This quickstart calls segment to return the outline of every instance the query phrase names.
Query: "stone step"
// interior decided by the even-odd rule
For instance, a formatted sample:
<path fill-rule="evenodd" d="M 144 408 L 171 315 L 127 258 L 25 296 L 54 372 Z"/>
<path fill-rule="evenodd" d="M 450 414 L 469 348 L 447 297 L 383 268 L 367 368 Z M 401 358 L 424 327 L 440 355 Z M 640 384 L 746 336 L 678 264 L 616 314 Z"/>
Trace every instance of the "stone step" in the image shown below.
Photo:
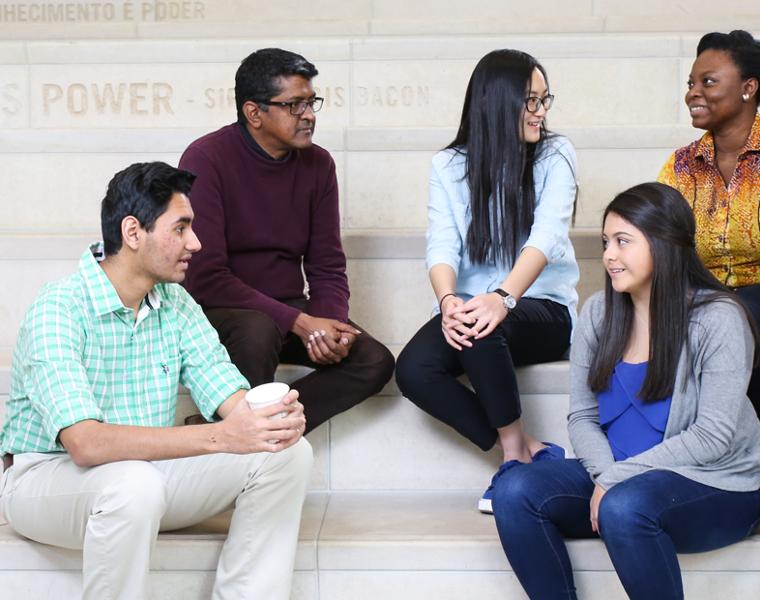
<path fill-rule="evenodd" d="M 429 317 L 435 303 L 424 263 L 424 232 L 420 230 L 344 230 L 344 241 L 348 262 L 348 274 L 351 291 L 351 317 L 385 344 L 402 347 Z M 85 247 L 99 235 L 95 234 L 65 235 L 21 234 L 0 234 L 0 272 L 6 281 L 13 281 L 14 285 L 0 289 L 0 351 L 8 352 L 13 347 L 22 318 L 43 284 L 67 276 L 76 270 L 78 258 Z M 603 272 L 600 259 L 601 246 L 597 229 L 577 229 L 572 236 L 581 272 L 581 281 L 578 289 L 581 301 L 603 286 Z"/>
<path fill-rule="evenodd" d="M 477 494 L 469 492 L 398 493 L 312 493 L 308 495 L 301 525 L 292 600 L 387 600 L 432 600 L 476 597 L 488 600 L 525 597 L 501 549 L 493 519 L 476 511 Z M 209 597 L 216 560 L 228 527 L 229 514 L 224 514 L 186 530 L 161 534 L 152 561 L 151 598 L 193 600 Z M 33 598 L 43 600 L 77 597 L 81 590 L 81 553 L 38 544 L 21 538 L 6 525 L 0 527 L 0 597 L 5 598 Z M 760 537 L 756 537 L 715 552 L 680 556 L 686 595 L 691 600 L 754 598 L 760 582 Z M 621 600 L 626 597 L 601 542 L 597 540 L 568 541 L 579 596 L 589 600 Z"/>

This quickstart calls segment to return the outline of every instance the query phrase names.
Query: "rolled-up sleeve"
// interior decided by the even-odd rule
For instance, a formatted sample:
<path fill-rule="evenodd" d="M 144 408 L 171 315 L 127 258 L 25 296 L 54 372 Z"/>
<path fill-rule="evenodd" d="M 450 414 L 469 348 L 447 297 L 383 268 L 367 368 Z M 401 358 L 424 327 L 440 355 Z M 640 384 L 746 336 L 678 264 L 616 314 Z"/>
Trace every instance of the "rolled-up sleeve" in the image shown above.
<path fill-rule="evenodd" d="M 534 221 L 527 240 L 522 248 L 532 247 L 541 251 L 550 263 L 561 259 L 569 246 L 569 233 L 577 190 L 577 163 L 575 151 L 569 141 L 563 138 L 553 138 L 543 157 L 539 157 L 534 173 L 536 186 L 542 183 L 534 212 Z"/>
<path fill-rule="evenodd" d="M 429 185 L 427 244 L 426 251 L 426 262 L 428 270 L 438 264 L 445 264 L 451 266 L 458 274 L 462 250 L 462 240 L 458 230 L 452 206 L 453 199 L 450 192 L 443 183 L 448 179 L 442 175 L 439 169 L 446 168 L 441 165 L 441 153 L 433 159 Z M 449 160 L 445 156 L 443 160 Z"/>
<path fill-rule="evenodd" d="M 27 367 L 24 373 L 24 386 L 29 392 L 29 399 L 33 407 L 41 417 L 44 434 L 51 440 L 56 440 L 61 430 L 83 420 L 93 419 L 103 421 L 103 413 L 93 395 L 91 382 L 88 377 L 82 358 L 85 334 L 77 311 L 61 299 L 53 295 L 46 297 L 31 309 L 19 337 L 26 342 L 25 352 L 28 357 Z"/>
<path fill-rule="evenodd" d="M 181 325 L 180 348 L 181 363 L 180 380 L 183 385 L 188 388 L 196 405 L 207 420 L 212 420 L 219 406 L 236 391 L 250 387 L 247 381 L 232 363 L 226 350 L 219 340 L 218 335 L 206 318 L 200 307 L 185 290 L 176 286 L 177 296 L 174 302 Z"/>

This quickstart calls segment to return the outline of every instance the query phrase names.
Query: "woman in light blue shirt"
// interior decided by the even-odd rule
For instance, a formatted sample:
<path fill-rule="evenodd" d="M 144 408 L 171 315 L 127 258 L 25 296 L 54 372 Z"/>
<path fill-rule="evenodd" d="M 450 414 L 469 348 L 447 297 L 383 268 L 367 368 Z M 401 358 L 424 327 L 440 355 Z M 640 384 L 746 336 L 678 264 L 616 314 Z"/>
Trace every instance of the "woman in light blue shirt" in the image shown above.
<path fill-rule="evenodd" d="M 521 463 L 564 457 L 564 449 L 534 439 L 522 430 L 515 366 L 557 360 L 568 350 L 577 301 L 576 286 L 579 274 L 569 236 L 577 189 L 575 152 L 567 139 L 547 132 L 544 118 L 553 101 L 544 68 L 530 55 L 514 50 L 495 50 L 477 64 L 468 85 L 459 130 L 451 144 L 433 158 L 428 209 L 427 258 L 430 279 L 439 303 L 437 313 L 412 339 L 398 358 L 396 377 L 403 394 L 428 413 L 445 422 L 485 451 L 499 444 L 504 461 L 479 503 L 479 510 L 490 513 L 493 483 L 508 469 Z M 456 379 L 466 373 L 474 391 Z"/>

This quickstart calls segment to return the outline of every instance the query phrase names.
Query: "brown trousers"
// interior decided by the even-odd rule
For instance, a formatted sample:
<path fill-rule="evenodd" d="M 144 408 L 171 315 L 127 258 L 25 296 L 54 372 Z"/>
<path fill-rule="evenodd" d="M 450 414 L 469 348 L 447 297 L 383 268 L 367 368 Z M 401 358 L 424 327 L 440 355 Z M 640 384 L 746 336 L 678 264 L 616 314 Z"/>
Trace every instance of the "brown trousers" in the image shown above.
<path fill-rule="evenodd" d="M 217 331 L 233 362 L 252 386 L 273 381 L 278 363 L 305 365 L 315 369 L 311 373 L 292 383 L 291 387 L 299 392 L 299 398 L 304 407 L 306 418 L 306 433 L 338 414 L 345 411 L 380 391 L 392 376 L 394 368 L 394 358 L 387 348 L 368 334 L 363 328 L 349 321 L 353 326 L 362 331 L 357 337 L 346 358 L 336 365 L 319 365 L 311 361 L 300 338 L 292 332 L 282 335 L 272 318 L 258 310 L 215 308 L 205 310 L 209 320 Z"/>

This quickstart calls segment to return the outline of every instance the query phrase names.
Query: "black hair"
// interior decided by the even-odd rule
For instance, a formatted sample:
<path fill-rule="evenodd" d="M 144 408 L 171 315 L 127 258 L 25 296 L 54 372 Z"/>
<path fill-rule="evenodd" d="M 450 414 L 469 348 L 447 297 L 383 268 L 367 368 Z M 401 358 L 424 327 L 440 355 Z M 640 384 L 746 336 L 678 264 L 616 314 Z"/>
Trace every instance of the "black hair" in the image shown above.
<path fill-rule="evenodd" d="M 235 99 L 239 124 L 245 123 L 245 117 L 242 108 L 245 102 L 251 101 L 256 102 L 269 101 L 280 92 L 279 78 L 297 75 L 310 80 L 319 74 L 316 67 L 302 56 L 295 53 L 277 48 L 268 48 L 255 51 L 243 60 L 235 75 Z M 262 110 L 267 110 L 267 105 L 261 105 Z"/>
<path fill-rule="evenodd" d="M 602 223 L 612 212 L 642 232 L 649 243 L 653 265 L 649 311 L 649 361 L 646 376 L 638 396 L 647 401 L 656 401 L 672 395 L 681 351 L 687 338 L 690 314 L 693 309 L 706 303 L 718 300 L 728 300 L 744 308 L 749 324 L 757 340 L 752 318 L 738 296 L 718 281 L 700 260 L 695 247 L 695 221 L 690 207 L 679 191 L 664 184 L 652 182 L 637 185 L 616 196 L 605 209 Z M 612 287 L 610 276 L 605 274 L 605 313 L 599 338 L 599 347 L 590 367 L 588 384 L 591 390 L 597 392 L 607 390 L 616 364 L 622 358 L 630 337 L 634 316 L 632 299 L 629 294 L 616 292 Z"/>
<path fill-rule="evenodd" d="M 534 69 L 539 69 L 548 85 L 547 73 L 536 59 L 524 52 L 508 49 L 491 51 L 479 61 L 472 74 L 467 87 L 460 124 L 455 138 L 446 148 L 466 154 L 466 178 L 470 192 L 471 221 L 466 236 L 466 249 L 472 263 L 515 261 L 521 239 L 527 236 L 533 223 L 535 204 L 533 166 L 550 134 L 542 120 L 540 140 L 536 143 L 525 143 L 522 138 L 523 118 L 526 97 Z"/>
<path fill-rule="evenodd" d="M 155 225 L 156 220 L 165 212 L 174 193 L 180 193 L 188 195 L 196 176 L 190 172 L 178 169 L 162 162 L 136 163 L 115 174 L 109 183 L 106 194 L 101 204 L 101 226 L 105 255 L 109 256 L 118 253 L 122 245 L 121 223 L 125 217 L 134 216 L 144 230 L 151 231 Z"/>
<path fill-rule="evenodd" d="M 724 51 L 728 53 L 739 70 L 742 80 L 753 78 L 760 82 L 760 41 L 754 39 L 750 33 L 744 30 L 734 30 L 727 34 L 716 32 L 705 34 L 698 43 L 696 55 L 698 56 L 703 52 L 710 49 Z M 756 105 L 760 105 L 760 92 L 754 96 Z"/>

